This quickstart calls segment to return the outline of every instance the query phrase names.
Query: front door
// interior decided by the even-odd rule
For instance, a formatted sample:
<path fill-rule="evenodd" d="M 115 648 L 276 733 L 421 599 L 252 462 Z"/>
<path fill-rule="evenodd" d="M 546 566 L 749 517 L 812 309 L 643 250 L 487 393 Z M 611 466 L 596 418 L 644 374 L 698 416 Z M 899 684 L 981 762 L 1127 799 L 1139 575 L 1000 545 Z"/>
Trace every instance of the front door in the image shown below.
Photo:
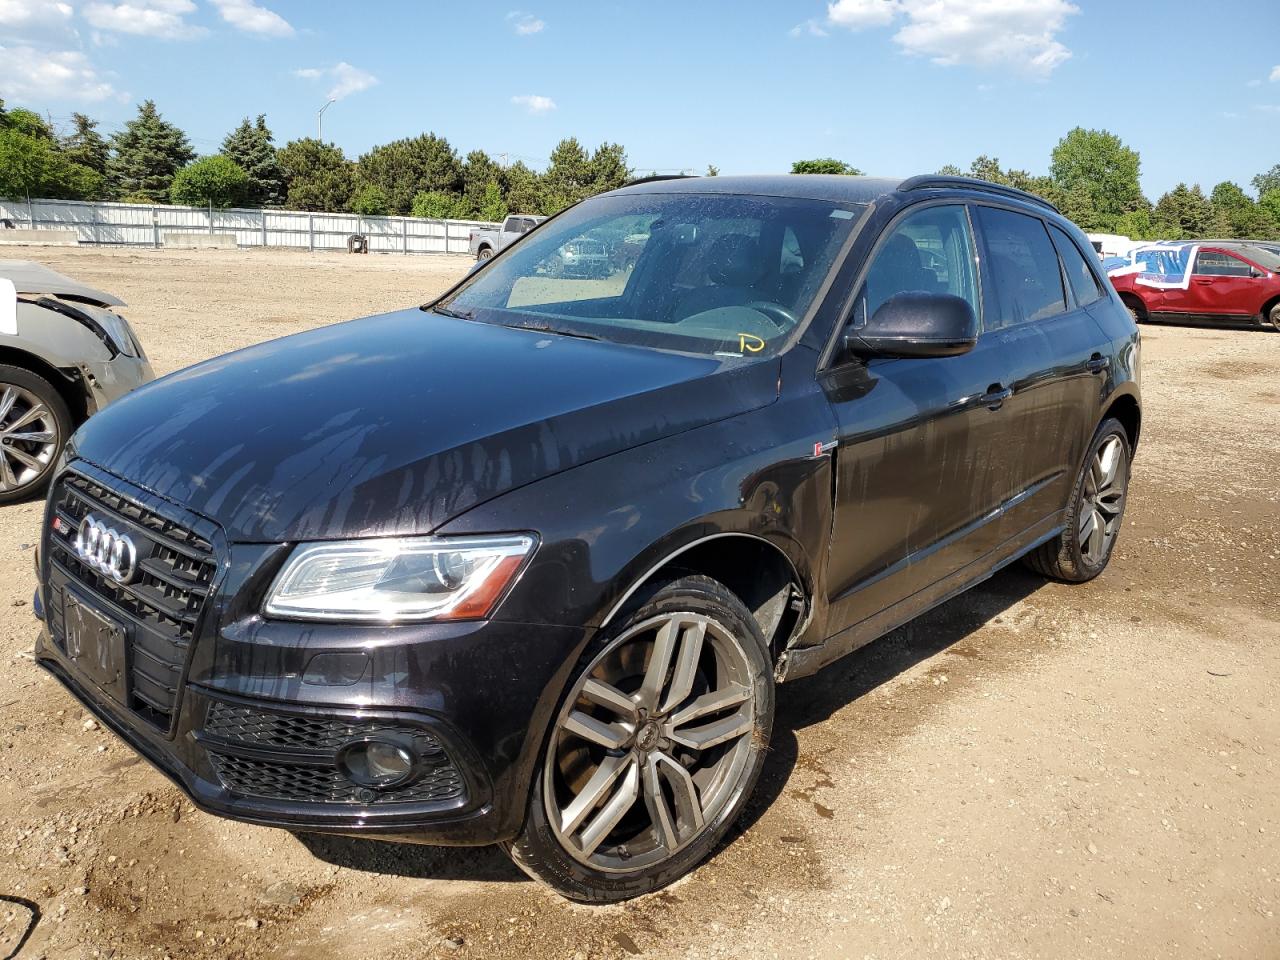
<path fill-rule="evenodd" d="M 1162 309 L 1167 312 L 1202 317 L 1218 316 L 1244 318 L 1255 314 L 1261 298 L 1258 294 L 1260 280 L 1255 277 L 1251 265 L 1227 251 L 1202 247 L 1197 253 L 1190 281 L 1186 289 L 1165 290 Z"/>
<path fill-rule="evenodd" d="M 828 572 L 831 634 L 854 625 L 952 574 L 987 551 L 990 523 L 999 507 L 988 465 L 1001 440 L 1001 366 L 997 351 L 981 344 L 967 355 L 928 359 L 846 359 L 823 373 L 822 384 L 838 421 L 835 508 Z M 915 291 L 955 294 L 968 300 L 980 316 L 975 248 L 966 208 L 959 203 L 914 207 L 887 230 L 878 245 L 864 283 L 855 300 L 855 324 L 874 324 L 875 309 L 897 293 Z"/>

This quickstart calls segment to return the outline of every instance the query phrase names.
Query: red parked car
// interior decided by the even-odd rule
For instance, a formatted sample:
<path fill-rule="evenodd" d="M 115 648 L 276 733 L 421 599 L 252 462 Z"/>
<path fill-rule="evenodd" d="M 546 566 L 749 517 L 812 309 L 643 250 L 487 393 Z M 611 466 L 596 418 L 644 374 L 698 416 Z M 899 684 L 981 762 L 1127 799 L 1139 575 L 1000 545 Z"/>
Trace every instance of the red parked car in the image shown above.
<path fill-rule="evenodd" d="M 1213 242 L 1160 243 L 1134 251 L 1131 265 L 1109 271 L 1109 279 L 1136 320 L 1235 320 L 1271 325 L 1280 331 L 1280 254 L 1266 246 L 1239 241 Z"/>

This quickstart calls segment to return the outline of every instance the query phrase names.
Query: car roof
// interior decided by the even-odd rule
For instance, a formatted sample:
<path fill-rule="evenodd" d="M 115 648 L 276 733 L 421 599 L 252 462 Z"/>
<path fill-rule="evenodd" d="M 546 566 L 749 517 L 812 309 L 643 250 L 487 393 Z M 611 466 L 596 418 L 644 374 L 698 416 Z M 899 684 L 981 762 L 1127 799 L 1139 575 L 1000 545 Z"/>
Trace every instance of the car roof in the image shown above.
<path fill-rule="evenodd" d="M 41 264 L 30 261 L 0 260 L 0 276 L 13 282 L 16 292 L 20 294 L 43 294 L 86 302 L 103 307 L 124 305 L 124 301 L 112 295 L 65 276 Z"/>
<path fill-rule="evenodd" d="M 672 194 L 677 193 L 747 195 L 782 197 L 846 203 L 869 203 L 896 190 L 903 181 L 899 178 L 813 174 L 787 174 L 783 175 L 746 175 L 652 179 L 622 187 L 612 194 Z"/>

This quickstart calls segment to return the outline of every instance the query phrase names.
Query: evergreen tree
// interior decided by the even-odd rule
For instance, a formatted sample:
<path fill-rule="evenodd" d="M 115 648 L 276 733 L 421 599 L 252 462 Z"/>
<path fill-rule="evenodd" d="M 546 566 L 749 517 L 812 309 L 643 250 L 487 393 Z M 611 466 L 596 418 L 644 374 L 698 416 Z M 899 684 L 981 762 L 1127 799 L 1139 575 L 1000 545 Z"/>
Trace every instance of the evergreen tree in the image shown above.
<path fill-rule="evenodd" d="M 414 196 L 421 192 L 460 193 L 462 185 L 462 166 L 455 151 L 444 138 L 428 133 L 375 147 L 359 159 L 358 178 L 364 184 L 378 187 L 386 198 L 391 213 L 404 214 L 409 212 Z"/>
<path fill-rule="evenodd" d="M 284 201 L 287 191 L 287 184 L 270 131 L 265 122 L 265 115 L 260 114 L 252 125 L 247 117 L 223 141 L 221 153 L 235 163 L 246 173 L 249 183 L 243 202 L 253 206 L 278 206 Z"/>
<path fill-rule="evenodd" d="M 503 169 L 500 183 L 509 213 L 522 214 L 537 214 L 543 211 L 542 186 L 540 176 L 521 161 Z"/>
<path fill-rule="evenodd" d="M 1213 211 L 1212 204 L 1197 184 L 1189 189 L 1185 183 L 1179 183 L 1175 188 L 1162 196 L 1156 205 L 1152 217 L 1154 229 L 1161 238 L 1175 240 L 1205 237 L 1212 223 Z"/>
<path fill-rule="evenodd" d="M 311 138 L 303 138 L 289 142 L 278 151 L 277 158 L 288 185 L 285 204 L 290 209 L 310 211 L 342 211 L 348 209 L 355 185 L 355 165 L 345 157 L 340 147 Z"/>
<path fill-rule="evenodd" d="M 466 209 L 466 216 L 477 215 L 485 201 L 487 191 L 490 183 L 500 183 L 503 169 L 482 150 L 474 150 L 467 154 L 462 166 L 462 191 L 464 202 L 461 207 Z"/>
<path fill-rule="evenodd" d="M 113 187 L 119 194 L 165 203 L 176 172 L 195 158 L 195 153 L 183 131 L 163 120 L 152 100 L 146 100 L 139 106 L 138 116 L 112 137 L 113 154 L 108 163 L 108 173 Z"/>
<path fill-rule="evenodd" d="M 593 154 L 590 163 L 592 180 L 591 189 L 592 193 L 604 192 L 619 188 L 632 179 L 632 172 L 628 165 L 625 150 L 621 145 L 614 143 L 600 144 Z"/>
<path fill-rule="evenodd" d="M 478 219 L 490 222 L 500 222 L 505 219 L 509 211 L 507 205 L 503 199 L 500 187 L 497 181 L 490 181 L 486 186 L 478 209 L 476 213 Z"/>
<path fill-rule="evenodd" d="M 73 132 L 61 138 L 60 145 L 63 154 L 71 161 L 82 165 L 102 175 L 106 175 L 109 156 L 109 147 L 106 141 L 97 131 L 98 122 L 81 113 L 75 112 L 72 116 L 74 127 Z"/>
<path fill-rule="evenodd" d="M 556 212 L 592 194 L 593 190 L 594 173 L 589 156 L 578 140 L 571 137 L 560 141 L 550 154 L 550 163 L 543 179 L 542 213 L 549 214 Z"/>

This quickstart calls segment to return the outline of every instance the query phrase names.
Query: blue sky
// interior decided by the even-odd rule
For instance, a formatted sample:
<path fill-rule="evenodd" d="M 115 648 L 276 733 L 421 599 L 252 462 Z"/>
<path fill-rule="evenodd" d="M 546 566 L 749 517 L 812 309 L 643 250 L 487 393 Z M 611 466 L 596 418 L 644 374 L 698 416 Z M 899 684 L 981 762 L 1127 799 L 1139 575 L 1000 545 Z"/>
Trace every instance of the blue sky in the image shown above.
<path fill-rule="evenodd" d="M 63 118 L 80 109 L 116 130 L 148 96 L 207 153 L 242 116 L 264 112 L 279 142 L 316 132 L 316 111 L 332 92 L 340 98 L 325 114 L 324 133 L 354 158 L 373 144 L 429 130 L 446 136 L 462 153 L 477 147 L 540 167 L 559 138 L 576 134 L 589 148 L 604 140 L 621 142 L 638 171 L 719 168 L 726 173 L 784 171 L 794 159 L 833 155 L 875 174 L 910 175 L 991 153 L 1005 165 L 1045 172 L 1055 142 L 1074 125 L 1108 128 L 1141 153 L 1144 189 L 1154 199 L 1181 179 L 1210 186 L 1227 178 L 1242 183 L 1280 161 L 1280 9 L 1275 0 L 1167 0 L 1162 4 L 1068 0 L 886 0 L 594 3 L 519 0 L 519 5 L 393 0 L 340 3 L 316 0 L 0 0 L 0 97 Z"/>

